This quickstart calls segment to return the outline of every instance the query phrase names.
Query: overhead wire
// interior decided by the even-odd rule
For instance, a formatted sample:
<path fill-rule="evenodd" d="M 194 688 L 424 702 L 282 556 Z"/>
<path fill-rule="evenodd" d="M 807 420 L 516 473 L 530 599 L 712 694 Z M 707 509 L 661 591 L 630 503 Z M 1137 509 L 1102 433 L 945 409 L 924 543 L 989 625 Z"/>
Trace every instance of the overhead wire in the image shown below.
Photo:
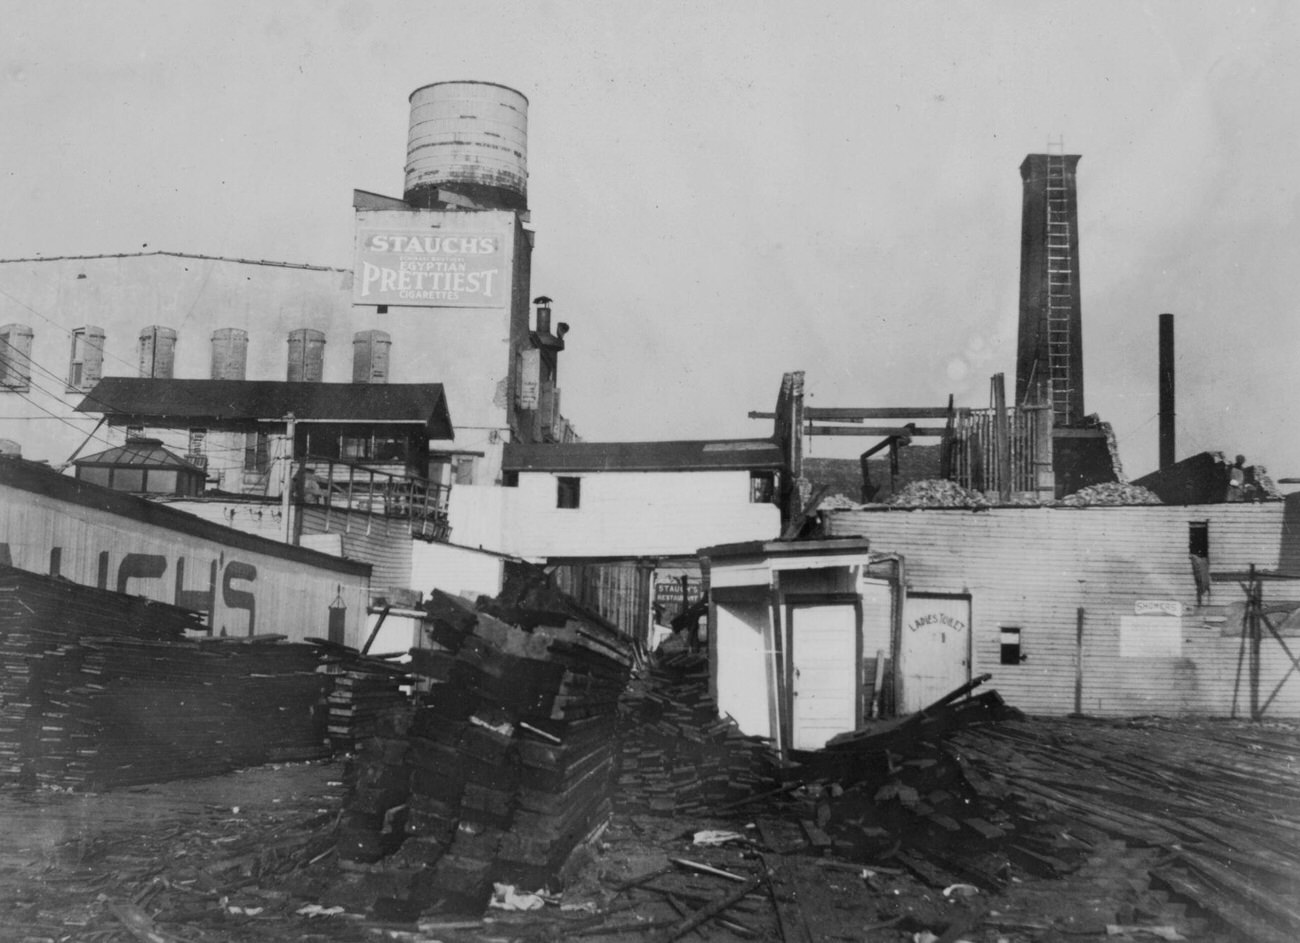
<path fill-rule="evenodd" d="M 84 441 L 95 441 L 111 447 L 117 444 L 96 434 L 94 430 L 89 434 L 70 419 L 43 406 L 25 392 L 8 386 L 9 391 L 16 394 L 50 418 L 58 421 L 86 437 Z M 0 337 L 0 343 L 15 355 L 11 362 L 18 364 L 24 363 L 36 369 L 58 386 L 67 387 L 67 377 L 55 372 L 5 338 Z M 76 329 L 68 329 L 33 306 L 0 287 L 0 295 L 54 327 L 72 340 L 78 335 Z M 67 389 L 61 394 L 36 382 L 29 370 L 23 378 L 29 388 L 38 391 L 61 405 L 66 405 Z M 225 455 L 233 457 L 247 455 L 248 446 L 226 446 L 204 449 L 204 455 L 210 458 Z M 93 390 L 76 390 L 83 398 L 83 405 L 87 402 L 105 407 L 107 411 L 116 411 L 116 405 L 95 395 Z M 139 365 L 112 354 L 104 347 L 99 347 L 100 354 L 135 371 Z M 200 285 L 199 294 L 205 289 L 214 268 L 209 266 Z M 224 470 L 236 470 L 244 466 L 243 462 L 220 466 Z M 183 320 L 189 319 L 198 300 L 197 295 Z M 0 356 L 0 363 L 9 358 Z M 42 417 L 15 417 L 33 419 Z M 6 350 L 0 349 L 1 356 Z"/>
<path fill-rule="evenodd" d="M 8 391 L 18 396 L 43 413 L 45 417 L 17 417 L 13 418 L 54 419 L 75 430 L 78 434 L 86 437 L 85 441 L 95 441 L 112 448 L 116 443 L 97 434 L 92 430 L 89 434 L 69 418 L 58 414 L 40 403 L 25 391 L 6 385 Z M 65 384 L 66 380 L 9 341 L 0 336 L 0 354 L 9 352 L 14 364 L 25 363 L 36 369 L 59 385 Z M 64 396 L 37 382 L 30 372 L 23 378 L 29 388 L 43 394 L 60 405 L 66 405 Z M 228 455 L 232 456 L 243 455 L 247 447 L 230 446 L 205 449 L 204 454 L 210 456 Z M 87 401 L 112 409 L 113 404 L 94 396 L 92 391 L 78 391 Z M 231 464 L 232 469 L 240 466 Z"/>
<path fill-rule="evenodd" d="M 0 287 L 0 296 L 7 298 L 16 305 L 40 318 L 50 324 L 70 338 L 75 338 L 77 329 L 69 329 L 22 300 L 14 296 Z M 139 364 L 134 364 L 108 352 L 106 348 L 100 348 L 103 355 L 133 370 L 137 368 Z"/>

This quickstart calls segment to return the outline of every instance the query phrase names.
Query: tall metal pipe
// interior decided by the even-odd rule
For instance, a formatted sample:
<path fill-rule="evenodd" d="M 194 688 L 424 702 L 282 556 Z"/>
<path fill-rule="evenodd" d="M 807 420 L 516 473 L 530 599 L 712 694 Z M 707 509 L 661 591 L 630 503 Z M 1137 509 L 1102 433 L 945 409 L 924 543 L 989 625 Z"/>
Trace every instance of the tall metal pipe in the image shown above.
<path fill-rule="evenodd" d="M 1172 466 L 1175 462 L 1175 377 L 1174 354 L 1174 315 L 1170 313 L 1161 313 L 1159 319 L 1159 468 L 1163 469 Z"/>

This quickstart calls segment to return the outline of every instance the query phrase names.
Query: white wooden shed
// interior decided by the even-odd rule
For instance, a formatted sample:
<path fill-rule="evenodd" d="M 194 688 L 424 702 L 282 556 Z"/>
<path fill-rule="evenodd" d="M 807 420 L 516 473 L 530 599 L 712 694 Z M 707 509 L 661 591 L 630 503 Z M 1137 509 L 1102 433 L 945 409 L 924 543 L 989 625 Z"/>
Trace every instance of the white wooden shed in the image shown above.
<path fill-rule="evenodd" d="M 894 555 L 871 553 L 867 539 L 850 538 L 803 541 L 748 542 L 704 548 L 700 553 L 710 591 L 709 636 L 712 693 L 722 714 L 731 716 L 745 734 L 768 737 L 780 751 L 818 749 L 836 734 L 854 730 L 880 709 L 880 697 L 891 672 L 890 657 L 900 615 L 899 594 L 902 560 Z"/>

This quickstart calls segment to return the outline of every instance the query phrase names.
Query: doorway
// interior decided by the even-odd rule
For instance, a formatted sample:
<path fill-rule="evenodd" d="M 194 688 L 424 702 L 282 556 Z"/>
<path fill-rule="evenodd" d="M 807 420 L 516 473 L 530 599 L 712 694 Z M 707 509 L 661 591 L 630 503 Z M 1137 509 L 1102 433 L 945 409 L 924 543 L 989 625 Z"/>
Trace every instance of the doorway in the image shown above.
<path fill-rule="evenodd" d="M 791 649 L 791 747 L 797 750 L 819 750 L 832 736 L 857 729 L 859 713 L 859 667 L 861 660 L 858 606 L 853 603 L 797 604 L 789 606 Z"/>
<path fill-rule="evenodd" d="M 966 595 L 929 594 L 917 593 L 906 596 L 898 657 L 901 688 L 900 713 L 909 713 L 921 710 L 970 680 L 971 622 L 971 598 Z"/>

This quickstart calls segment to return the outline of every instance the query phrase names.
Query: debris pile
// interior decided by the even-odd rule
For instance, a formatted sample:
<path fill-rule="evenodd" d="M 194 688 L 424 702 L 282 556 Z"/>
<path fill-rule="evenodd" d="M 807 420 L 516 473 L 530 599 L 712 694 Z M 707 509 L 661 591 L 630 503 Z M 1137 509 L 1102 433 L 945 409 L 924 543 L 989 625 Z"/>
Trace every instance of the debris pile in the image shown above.
<path fill-rule="evenodd" d="M 771 785 L 773 760 L 767 740 L 744 735 L 729 717 L 719 717 L 718 707 L 708 691 L 709 669 L 705 654 L 685 652 L 670 655 L 654 654 L 629 685 L 620 706 L 620 760 L 616 804 L 619 812 L 699 816 Z"/>
<path fill-rule="evenodd" d="M 350 867 L 390 877 L 390 893 L 376 901 L 376 908 L 395 913 L 482 908 L 497 881 L 537 888 L 554 882 L 571 851 L 609 821 L 615 746 L 616 707 L 632 664 L 633 647 L 616 629 L 531 574 L 510 580 L 500 596 L 474 603 L 436 591 L 425 606 L 427 631 L 436 649 L 422 654 L 408 666 L 424 676 L 427 691 L 418 695 L 410 714 L 393 718 L 386 733 L 366 743 L 357 759 L 339 844 L 340 858 Z"/>
<path fill-rule="evenodd" d="M 960 731 L 950 745 L 965 767 L 1039 818 L 1065 822 L 1072 835 L 1099 844 L 1119 844 L 1126 857 L 1143 856 L 1149 865 L 1142 876 L 1163 894 L 1173 893 L 1216 918 L 1230 930 L 1231 938 L 1276 943 L 1294 940 L 1300 917 L 1295 898 L 1295 874 L 1300 862 L 1295 835 L 1300 834 L 1300 791 L 1295 774 L 1300 761 L 1296 727 L 1210 721 L 1199 727 L 1146 718 L 1117 725 L 1092 720 L 1040 719 Z"/>
<path fill-rule="evenodd" d="M 45 790 L 37 796 L 0 795 L 0 816 L 8 833 L 0 855 L 0 897 L 5 904 L 4 940 L 48 940 L 263 943 L 308 939 L 305 905 L 315 901 L 333 849 L 339 790 L 325 779 L 336 769 L 327 762 L 267 766 L 218 777 L 74 796 Z M 351 939 L 341 932 L 326 939 Z"/>
<path fill-rule="evenodd" d="M 797 819 L 812 846 L 879 870 L 879 863 L 902 867 L 933 888 L 970 887 L 972 893 L 998 895 L 997 913 L 979 918 L 990 927 L 1118 934 L 1148 926 L 1184 935 L 1204 933 L 1211 925 L 1231 938 L 1277 943 L 1293 939 L 1300 912 L 1292 901 L 1298 856 L 1294 836 L 1300 829 L 1300 789 L 1295 784 L 1297 730 L 1207 722 L 1203 728 L 1153 719 L 1120 724 L 1064 718 L 1023 718 L 992 692 L 965 701 L 942 703 L 901 720 L 883 723 L 835 739 L 823 750 L 801 757 L 800 789 L 786 793 L 786 819 Z"/>
<path fill-rule="evenodd" d="M 886 504 L 896 507 L 916 507 L 985 508 L 990 506 L 990 502 L 979 492 L 964 488 L 952 481 L 941 479 L 927 479 L 910 483 L 887 499 Z"/>
<path fill-rule="evenodd" d="M 892 858 L 935 885 L 969 882 L 993 891 L 1006 885 L 1012 862 L 1032 872 L 1041 872 L 1046 862 L 1057 862 L 1063 873 L 1079 863 L 1066 863 L 1074 849 L 1028 824 L 1032 817 L 1019 820 L 1005 790 L 991 785 L 944 745 L 942 738 L 954 730 L 1020 717 L 994 690 L 968 700 L 944 705 L 835 738 L 822 750 L 805 757 L 798 779 L 816 785 L 797 796 L 806 804 L 800 816 L 809 831 L 822 831 L 827 848 L 851 860 L 869 862 Z"/>
<path fill-rule="evenodd" d="M 9 568 L 0 577 L 0 782 L 82 789 L 103 788 L 214 774 L 245 766 L 326 756 L 323 720 L 324 677 L 318 673 L 313 646 L 283 644 L 276 635 L 243 639 L 185 639 L 185 630 L 204 630 L 194 613 L 184 609 Z"/>
<path fill-rule="evenodd" d="M 1098 506 L 1159 505 L 1163 503 L 1155 493 L 1148 489 L 1138 485 L 1120 482 L 1106 482 L 1086 487 L 1059 500 L 1058 505 L 1077 507 Z"/>

